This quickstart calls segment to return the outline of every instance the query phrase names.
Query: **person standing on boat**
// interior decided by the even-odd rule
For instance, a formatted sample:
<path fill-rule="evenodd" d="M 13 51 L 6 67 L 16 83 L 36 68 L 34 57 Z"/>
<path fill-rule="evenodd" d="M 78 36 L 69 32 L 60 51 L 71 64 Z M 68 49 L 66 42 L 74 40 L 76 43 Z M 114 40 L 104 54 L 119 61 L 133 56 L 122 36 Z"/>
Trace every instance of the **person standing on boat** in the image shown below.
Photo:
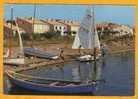
<path fill-rule="evenodd" d="M 64 62 L 64 53 L 63 55 L 64 51 L 61 47 L 59 56 Z"/>
<path fill-rule="evenodd" d="M 80 44 L 78 51 L 81 56 L 81 48 L 82 46 Z"/>
<path fill-rule="evenodd" d="M 108 50 L 106 46 L 102 44 L 101 45 L 101 50 L 100 48 L 102 56 L 104 57 L 107 53 Z"/>

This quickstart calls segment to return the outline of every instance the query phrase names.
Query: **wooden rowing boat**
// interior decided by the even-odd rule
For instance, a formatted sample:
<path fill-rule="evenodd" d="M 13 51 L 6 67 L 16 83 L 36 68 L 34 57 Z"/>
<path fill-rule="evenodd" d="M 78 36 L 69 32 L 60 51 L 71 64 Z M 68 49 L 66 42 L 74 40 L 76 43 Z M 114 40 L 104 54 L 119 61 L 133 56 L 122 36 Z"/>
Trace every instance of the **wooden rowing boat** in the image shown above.
<path fill-rule="evenodd" d="M 84 82 L 76 81 L 64 80 L 58 79 L 44 78 L 29 76 L 13 72 L 14 71 L 6 71 L 6 73 L 8 77 L 12 84 L 13 84 L 20 87 L 29 89 L 37 91 L 40 91 L 49 93 L 58 94 L 56 93 L 60 94 L 69 93 L 69 94 L 80 93 L 89 93 L 93 92 L 96 88 L 96 82 L 92 81 L 88 81 Z"/>

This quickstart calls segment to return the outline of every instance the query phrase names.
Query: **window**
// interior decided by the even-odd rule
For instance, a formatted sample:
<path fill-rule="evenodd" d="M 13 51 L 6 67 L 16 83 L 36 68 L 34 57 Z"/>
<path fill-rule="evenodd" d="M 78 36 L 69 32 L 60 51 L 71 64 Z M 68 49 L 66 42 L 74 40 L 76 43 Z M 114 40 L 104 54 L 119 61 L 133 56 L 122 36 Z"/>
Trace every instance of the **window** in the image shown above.
<path fill-rule="evenodd" d="M 67 27 L 64 27 L 64 31 L 66 28 Z"/>
<path fill-rule="evenodd" d="M 57 26 L 55 28 L 57 31 Z"/>
<path fill-rule="evenodd" d="M 61 31 L 61 26 L 59 28 Z"/>

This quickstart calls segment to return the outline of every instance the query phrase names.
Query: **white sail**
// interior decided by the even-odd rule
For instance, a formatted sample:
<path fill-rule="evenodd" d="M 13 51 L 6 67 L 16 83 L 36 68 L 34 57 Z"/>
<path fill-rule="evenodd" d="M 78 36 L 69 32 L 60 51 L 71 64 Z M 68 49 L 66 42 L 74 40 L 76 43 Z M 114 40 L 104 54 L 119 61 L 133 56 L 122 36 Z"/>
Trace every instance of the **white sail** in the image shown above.
<path fill-rule="evenodd" d="M 17 22 L 16 25 L 19 38 L 20 51 L 20 54 L 23 58 L 24 56 L 23 49 L 23 45 L 21 36 L 21 32 L 20 32 Z"/>
<path fill-rule="evenodd" d="M 96 48 L 100 48 L 100 44 L 97 32 L 94 25 L 94 13 L 92 8 L 89 8 L 87 14 L 82 21 L 82 22 L 79 29 L 78 33 L 76 35 L 72 48 L 74 49 L 78 49 L 80 46 L 81 44 L 82 49 L 92 49 L 96 47 Z"/>
<path fill-rule="evenodd" d="M 79 39 L 78 32 L 75 37 L 74 44 L 73 42 L 72 48 L 74 49 L 78 49 L 81 44 L 80 45 L 80 40 Z"/>

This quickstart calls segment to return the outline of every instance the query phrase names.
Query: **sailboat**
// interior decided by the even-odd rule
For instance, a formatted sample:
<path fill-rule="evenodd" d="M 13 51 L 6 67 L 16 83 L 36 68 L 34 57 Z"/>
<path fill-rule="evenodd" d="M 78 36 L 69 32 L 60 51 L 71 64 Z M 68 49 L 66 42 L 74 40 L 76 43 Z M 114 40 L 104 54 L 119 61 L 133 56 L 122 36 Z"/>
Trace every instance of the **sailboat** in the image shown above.
<path fill-rule="evenodd" d="M 4 64 L 20 65 L 25 63 L 25 61 L 23 52 L 23 48 L 22 39 L 19 31 L 18 33 L 20 46 L 20 54 L 18 58 L 11 58 L 9 55 L 9 54 L 11 50 L 8 50 L 6 55 L 4 55 Z"/>
<path fill-rule="evenodd" d="M 85 62 L 86 61 L 90 61 L 95 60 L 99 58 L 100 54 L 96 55 L 97 49 L 100 49 L 100 43 L 96 28 L 97 27 L 93 24 L 95 24 L 94 13 L 94 7 L 90 7 L 88 10 L 87 14 L 82 21 L 80 25 L 79 30 L 75 37 L 75 39 L 72 46 L 72 49 L 90 49 L 94 51 L 93 56 L 89 54 L 78 57 L 77 56 L 77 60 Z"/>
<path fill-rule="evenodd" d="M 21 65 L 25 63 L 25 61 L 23 51 L 23 46 L 22 41 L 21 34 L 18 27 L 18 24 L 16 24 L 17 28 L 18 33 L 17 31 L 19 39 L 20 50 L 20 53 L 18 58 L 12 58 L 11 55 L 11 45 L 8 47 L 10 47 L 4 56 L 4 64 L 18 65 Z M 13 13 L 13 8 L 11 8 L 11 13 L 12 15 L 11 16 L 12 18 L 11 19 L 13 23 L 13 18 L 12 20 L 13 16 L 12 17 Z M 12 29 L 12 22 L 11 24 L 11 31 Z M 9 39 L 9 43 L 12 43 L 10 41 Z M 12 33 L 8 34 L 11 35 L 12 35 Z M 10 35 L 10 37 L 11 37 L 11 36 Z"/>

